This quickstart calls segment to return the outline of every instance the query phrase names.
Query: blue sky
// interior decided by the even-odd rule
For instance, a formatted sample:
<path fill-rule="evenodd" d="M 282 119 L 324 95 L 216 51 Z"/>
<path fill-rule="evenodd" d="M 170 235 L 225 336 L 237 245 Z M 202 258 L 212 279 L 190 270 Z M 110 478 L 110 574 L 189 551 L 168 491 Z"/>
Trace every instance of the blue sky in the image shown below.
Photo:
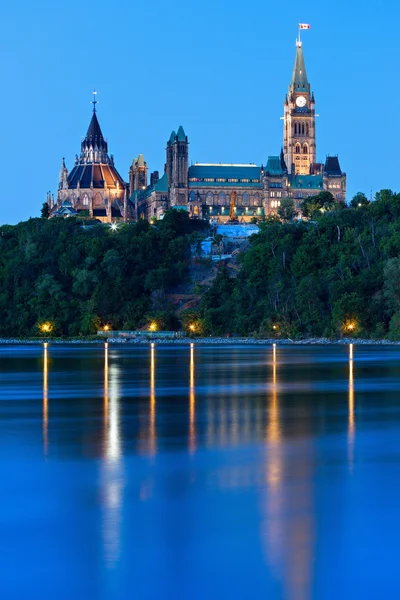
<path fill-rule="evenodd" d="M 279 2 L 225 0 L 190 3 L 179 0 L 149 0 L 139 3 L 129 0 L 111 2 L 84 0 L 66 2 L 16 0 L 2 8 L 0 58 L 2 89 L 0 96 L 1 134 L 0 161 L 3 186 L 1 223 L 14 223 L 39 214 L 47 190 L 57 191 L 58 175 L 63 155 L 70 169 L 90 120 L 92 89 L 97 88 L 99 120 L 120 173 L 126 180 L 132 159 L 142 151 L 150 170 L 163 170 L 166 143 L 171 131 L 182 124 L 190 140 L 190 161 L 265 163 L 269 154 L 278 154 L 282 144 L 283 101 L 292 73 L 298 21 L 312 24 L 303 37 L 308 78 L 315 93 L 317 113 L 317 159 L 324 160 L 326 154 L 339 154 L 341 165 L 348 175 L 348 198 L 362 190 L 368 195 L 382 188 L 398 189 L 398 156 L 396 107 L 400 93 L 398 34 L 399 5 L 392 1 L 377 4 L 358 0 L 331 3 L 287 1 Z"/>

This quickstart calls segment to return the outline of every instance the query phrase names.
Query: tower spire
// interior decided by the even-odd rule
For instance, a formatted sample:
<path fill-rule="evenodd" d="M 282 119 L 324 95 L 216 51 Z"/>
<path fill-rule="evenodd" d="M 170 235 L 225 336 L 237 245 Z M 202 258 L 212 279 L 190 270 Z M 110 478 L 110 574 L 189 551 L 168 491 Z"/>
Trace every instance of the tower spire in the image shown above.
<path fill-rule="evenodd" d="M 302 43 L 299 39 L 296 42 L 296 55 L 291 84 L 292 92 L 309 92 L 309 88 L 303 52 Z"/>
<path fill-rule="evenodd" d="M 97 92 L 95 89 L 93 92 L 93 100 L 91 102 L 93 105 L 93 113 L 96 113 L 96 104 L 99 102 L 96 99 Z"/>

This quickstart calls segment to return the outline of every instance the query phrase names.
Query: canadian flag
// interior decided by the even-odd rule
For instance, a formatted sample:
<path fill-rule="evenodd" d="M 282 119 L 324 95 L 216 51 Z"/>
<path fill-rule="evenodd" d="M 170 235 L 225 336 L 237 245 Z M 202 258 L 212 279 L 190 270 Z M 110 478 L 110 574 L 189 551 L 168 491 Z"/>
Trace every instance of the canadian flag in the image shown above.
<path fill-rule="evenodd" d="M 310 29 L 310 24 L 308 24 L 300 23 L 299 26 L 300 30 L 309 29 Z"/>

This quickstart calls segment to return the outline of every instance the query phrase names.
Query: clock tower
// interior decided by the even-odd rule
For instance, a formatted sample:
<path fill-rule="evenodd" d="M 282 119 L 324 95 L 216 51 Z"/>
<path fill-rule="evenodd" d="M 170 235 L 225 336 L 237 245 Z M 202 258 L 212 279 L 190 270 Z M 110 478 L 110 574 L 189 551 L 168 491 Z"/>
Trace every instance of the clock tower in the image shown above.
<path fill-rule="evenodd" d="M 284 105 L 284 157 L 288 172 L 292 175 L 310 175 L 311 167 L 316 161 L 315 111 L 314 93 L 311 94 L 306 72 L 302 47 L 302 43 L 299 39 L 296 43 L 296 56 L 292 79 Z"/>

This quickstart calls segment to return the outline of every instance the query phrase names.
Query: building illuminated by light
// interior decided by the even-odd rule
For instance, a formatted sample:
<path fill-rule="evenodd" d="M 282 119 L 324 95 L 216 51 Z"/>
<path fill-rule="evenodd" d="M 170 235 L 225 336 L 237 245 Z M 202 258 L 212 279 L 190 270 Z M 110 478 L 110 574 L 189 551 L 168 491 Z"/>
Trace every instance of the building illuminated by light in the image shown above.
<path fill-rule="evenodd" d="M 69 174 L 63 160 L 60 176 L 59 191 L 55 202 L 49 193 L 47 201 L 51 210 L 51 216 L 72 216 L 86 210 L 90 216 L 109 222 L 115 219 L 128 220 L 161 218 L 168 209 L 174 208 L 186 210 L 192 218 L 211 218 L 224 222 L 234 219 L 245 222 L 277 214 L 283 199 L 289 198 L 293 200 L 295 211 L 299 215 L 302 201 L 323 191 L 329 191 L 336 202 L 346 202 L 346 174 L 342 172 L 338 156 L 327 156 L 325 162 L 317 162 L 315 99 L 306 72 L 302 43 L 299 38 L 296 43 L 296 58 L 291 81 L 284 102 L 283 131 L 283 146 L 280 154 L 268 157 L 264 165 L 253 164 L 203 163 L 189 164 L 189 140 L 182 126 L 172 132 L 166 144 L 166 160 L 162 177 L 158 171 L 151 172 L 149 181 L 147 164 L 142 154 L 133 160 L 129 173 L 129 182 L 124 182 L 115 167 L 113 157 L 108 155 L 108 147 L 100 128 L 96 113 L 96 99 L 91 123 L 81 146 L 81 155 L 76 157 L 74 168 Z"/>

